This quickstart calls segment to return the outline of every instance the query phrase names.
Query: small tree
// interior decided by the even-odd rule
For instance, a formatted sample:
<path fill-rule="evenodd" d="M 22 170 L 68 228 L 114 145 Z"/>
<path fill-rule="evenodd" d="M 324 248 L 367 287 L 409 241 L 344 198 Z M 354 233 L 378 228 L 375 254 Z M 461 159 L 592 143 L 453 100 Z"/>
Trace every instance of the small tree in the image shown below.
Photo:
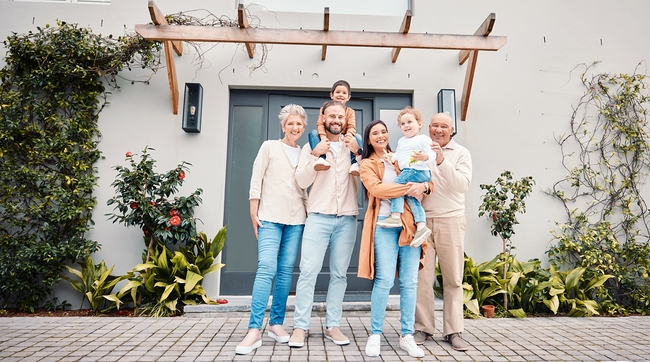
<path fill-rule="evenodd" d="M 501 237 L 503 244 L 503 279 L 507 277 L 508 261 L 511 251 L 516 247 L 512 246 L 511 237 L 515 234 L 514 229 L 514 225 L 519 224 L 516 217 L 516 213 L 525 213 L 525 198 L 529 196 L 532 191 L 532 185 L 536 184 L 531 176 L 524 177 L 517 181 L 513 181 L 513 176 L 511 171 L 504 171 L 497 179 L 495 184 L 481 184 L 480 188 L 486 192 L 483 196 L 483 201 L 479 208 L 479 217 L 486 215 L 491 221 L 491 231 L 492 235 Z M 507 292 L 504 295 L 504 308 L 507 309 Z M 503 287 L 507 291 L 507 285 Z"/>
<path fill-rule="evenodd" d="M 130 152 L 126 152 L 126 158 L 130 163 L 130 168 L 119 166 L 113 168 L 118 171 L 118 176 L 112 184 L 118 194 L 107 201 L 107 205 L 115 205 L 114 209 L 118 212 L 107 214 L 109 220 L 129 226 L 137 226 L 142 229 L 147 250 L 147 256 L 144 261 L 149 262 L 149 251 L 153 246 L 155 241 L 165 244 L 174 244 L 181 243 L 187 245 L 192 245 L 197 242 L 196 219 L 194 215 L 194 208 L 202 202 L 200 195 L 203 190 L 199 188 L 187 197 L 172 197 L 183 183 L 185 178 L 185 172 L 190 164 L 184 161 L 175 168 L 163 174 L 156 173 L 153 169 L 156 161 L 147 153 L 154 148 L 145 147 L 138 163 L 134 160 L 134 155 Z"/>

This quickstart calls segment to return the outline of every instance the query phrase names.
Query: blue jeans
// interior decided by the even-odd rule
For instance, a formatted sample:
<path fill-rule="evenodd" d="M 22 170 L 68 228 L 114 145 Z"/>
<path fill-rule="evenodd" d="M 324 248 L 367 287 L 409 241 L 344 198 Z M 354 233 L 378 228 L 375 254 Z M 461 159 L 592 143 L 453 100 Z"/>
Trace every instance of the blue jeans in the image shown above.
<path fill-rule="evenodd" d="M 391 199 L 391 213 L 404 213 L 404 199 L 405 199 L 412 211 L 416 223 L 421 222 L 426 222 L 426 215 L 424 210 L 419 201 L 415 197 L 409 196 L 400 197 Z M 422 170 L 410 168 L 404 168 L 394 181 L 395 183 L 402 184 L 406 184 L 409 182 L 429 182 L 432 176 L 430 170 Z"/>
<path fill-rule="evenodd" d="M 300 273 L 296 288 L 296 302 L 294 316 L 294 328 L 308 330 L 312 309 L 315 284 L 323 263 L 328 246 L 330 250 L 329 262 L 330 276 L 326 302 L 326 328 L 339 327 L 342 314 L 342 304 L 347 284 L 347 271 L 356 240 L 357 216 L 340 216 L 314 213 L 310 213 L 306 221 L 301 250 Z"/>
<path fill-rule="evenodd" d="M 317 130 L 312 130 L 308 135 L 309 143 L 312 150 L 321 142 L 320 135 L 319 135 Z M 362 148 L 363 147 L 363 143 L 362 138 L 359 134 L 355 134 L 355 137 L 359 146 Z M 356 159 L 356 155 L 354 153 L 350 152 L 351 156 L 351 164 L 357 163 Z M 319 157 L 324 159 L 326 158 L 325 154 L 324 154 Z"/>
<path fill-rule="evenodd" d="M 399 247 L 398 241 L 401 228 L 384 228 L 377 226 L 375 232 L 374 246 L 375 264 L 375 277 L 371 297 L 371 334 L 382 334 L 384 320 L 390 289 L 393 287 L 397 265 L 399 265 L 400 299 L 400 309 L 401 335 L 413 334 L 414 330 L 418 277 L 419 261 L 421 254 L 421 247 L 412 248 L 408 245 Z M 384 219 L 386 217 L 379 217 L 378 220 Z"/>
<path fill-rule="evenodd" d="M 261 221 L 263 227 L 258 228 L 258 264 L 252 293 L 251 312 L 248 328 L 261 329 L 272 285 L 273 283 L 273 295 L 270 313 L 269 325 L 283 325 L 286 309 L 286 304 L 291 284 L 294 265 L 303 232 L 304 225 L 287 225 L 273 222 Z"/>

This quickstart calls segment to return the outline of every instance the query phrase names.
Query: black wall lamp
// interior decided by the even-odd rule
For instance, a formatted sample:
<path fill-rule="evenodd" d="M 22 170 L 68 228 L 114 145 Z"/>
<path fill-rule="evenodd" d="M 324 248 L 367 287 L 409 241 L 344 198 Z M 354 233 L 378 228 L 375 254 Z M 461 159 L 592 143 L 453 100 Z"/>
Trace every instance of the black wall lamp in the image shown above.
<path fill-rule="evenodd" d="M 200 133 L 201 129 L 201 124 L 203 89 L 200 83 L 185 83 L 183 110 L 182 127 L 185 132 L 192 133 Z"/>
<path fill-rule="evenodd" d="M 437 97 L 438 107 L 438 112 L 443 113 L 448 113 L 453 121 L 454 131 L 452 135 L 453 137 L 457 132 L 456 107 L 455 93 L 455 89 L 441 89 L 438 93 Z"/>

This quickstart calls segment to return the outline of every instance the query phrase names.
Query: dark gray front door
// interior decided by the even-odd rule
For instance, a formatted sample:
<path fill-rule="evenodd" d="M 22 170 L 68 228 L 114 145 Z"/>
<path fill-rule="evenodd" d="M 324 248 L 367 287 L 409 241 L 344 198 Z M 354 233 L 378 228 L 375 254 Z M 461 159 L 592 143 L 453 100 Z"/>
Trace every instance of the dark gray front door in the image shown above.
<path fill-rule="evenodd" d="M 257 264 L 257 244 L 250 219 L 248 194 L 253 161 L 261 144 L 267 139 L 281 139 L 282 133 L 277 115 L 284 105 L 292 103 L 301 105 L 308 113 L 308 126 L 304 134 L 298 142 L 301 146 L 307 143 L 307 133 L 314 129 L 318 118 L 318 112 L 324 101 L 330 100 L 327 92 L 278 92 L 231 90 L 228 147 L 228 161 L 224 223 L 227 227 L 227 238 L 223 253 L 222 262 L 226 264 L 221 270 L 221 295 L 251 295 Z M 411 98 L 410 94 L 357 94 L 353 92 L 353 98 L 346 104 L 355 110 L 357 130 L 361 135 L 366 125 L 379 115 L 381 109 L 400 109 L 410 104 Z M 366 206 L 365 197 L 360 190 L 358 197 L 359 211 L 357 233 L 357 243 L 348 272 L 348 286 L 346 295 L 367 295 L 372 288 L 372 281 L 357 277 L 359 243 Z M 327 256 L 316 284 L 316 294 L 326 291 L 329 278 L 328 257 Z M 294 276 L 291 290 L 294 291 L 299 272 L 299 254 L 294 271 Z"/>

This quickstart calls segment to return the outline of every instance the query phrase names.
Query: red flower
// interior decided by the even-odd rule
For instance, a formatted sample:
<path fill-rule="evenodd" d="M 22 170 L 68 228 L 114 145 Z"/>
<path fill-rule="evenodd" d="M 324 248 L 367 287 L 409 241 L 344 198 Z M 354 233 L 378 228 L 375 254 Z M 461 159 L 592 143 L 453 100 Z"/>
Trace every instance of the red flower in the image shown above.
<path fill-rule="evenodd" d="M 228 300 L 226 299 L 218 299 L 215 301 L 219 304 L 227 304 L 228 302 Z"/>
<path fill-rule="evenodd" d="M 170 216 L 175 216 L 179 215 L 178 211 L 175 209 L 174 209 L 170 211 Z"/>
<path fill-rule="evenodd" d="M 492 220 L 496 220 L 497 216 L 497 214 L 498 213 L 494 212 L 492 214 Z"/>
<path fill-rule="evenodd" d="M 128 151 L 127 153 L 126 151 L 126 155 L 127 159 L 128 157 L 132 157 L 133 153 L 132 155 L 132 152 Z"/>
<path fill-rule="evenodd" d="M 184 181 L 185 176 L 185 172 L 183 171 L 181 171 L 178 176 L 178 179 L 182 181 L 183 179 Z"/>
<path fill-rule="evenodd" d="M 171 226 L 175 226 L 173 227 L 180 225 L 181 221 L 181 218 L 179 216 L 175 215 L 176 216 L 172 216 L 169 221 Z"/>
<path fill-rule="evenodd" d="M 154 201 L 149 201 L 149 205 L 153 207 L 157 206 L 156 205 L 156 202 Z"/>
<path fill-rule="evenodd" d="M 133 202 L 130 204 L 130 208 L 135 210 L 136 208 L 137 210 L 138 206 L 137 202 Z"/>

